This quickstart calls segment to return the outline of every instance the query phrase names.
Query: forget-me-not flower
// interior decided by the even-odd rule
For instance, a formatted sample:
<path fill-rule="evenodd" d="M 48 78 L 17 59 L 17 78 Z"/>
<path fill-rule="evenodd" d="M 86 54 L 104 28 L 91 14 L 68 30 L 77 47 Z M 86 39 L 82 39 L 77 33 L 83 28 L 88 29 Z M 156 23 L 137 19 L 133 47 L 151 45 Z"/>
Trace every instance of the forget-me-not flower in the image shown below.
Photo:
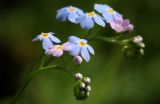
<path fill-rule="evenodd" d="M 77 18 L 80 18 L 78 17 L 84 14 L 84 12 L 82 10 L 76 7 L 72 6 L 67 6 L 69 7 L 65 7 L 58 10 L 57 13 L 56 18 L 61 21 L 66 21 L 67 19 L 71 22 L 73 23 L 77 23 L 76 19 L 77 21 Z"/>
<path fill-rule="evenodd" d="M 103 16 L 108 24 L 109 23 L 112 21 L 113 21 L 114 17 L 119 17 L 123 16 L 114 10 L 114 9 L 107 5 L 103 4 L 95 4 L 94 7 L 94 9 L 100 13 L 102 13 Z"/>
<path fill-rule="evenodd" d="M 71 44 L 67 42 L 61 45 L 54 45 L 47 50 L 46 53 L 46 54 L 56 56 L 54 57 L 58 57 L 62 56 L 64 52 L 62 51 L 68 51 L 72 49 L 73 48 L 69 45 Z"/>
<path fill-rule="evenodd" d="M 93 11 L 91 12 L 89 12 L 81 16 L 77 19 L 77 22 L 80 23 L 80 24 L 83 29 L 87 29 L 87 30 L 91 29 L 94 25 L 94 23 L 96 23 L 101 26 L 104 27 L 105 27 L 105 23 L 103 18 L 99 15 L 97 14 Z"/>
<path fill-rule="evenodd" d="M 53 35 L 55 33 L 50 32 L 48 33 L 42 33 L 32 40 L 33 42 L 36 41 L 42 41 L 42 46 L 45 50 L 46 51 L 51 47 L 53 46 L 53 42 L 56 43 L 60 43 L 61 42 L 58 38 Z"/>
<path fill-rule="evenodd" d="M 112 29 L 113 29 L 118 33 L 125 32 L 129 32 L 133 31 L 134 26 L 131 24 L 130 25 L 130 21 L 128 19 L 124 19 L 121 17 L 118 17 L 114 18 L 114 20 L 110 22 L 110 25 Z"/>
<path fill-rule="evenodd" d="M 69 42 L 72 47 L 71 51 L 70 49 L 69 51 L 70 55 L 75 56 L 79 55 L 80 53 L 81 55 L 85 60 L 87 63 L 90 59 L 89 51 L 91 54 L 94 54 L 94 49 L 88 44 L 86 43 L 88 43 L 87 40 L 78 38 L 79 37 L 74 36 L 70 36 L 68 39 L 68 44 Z"/>

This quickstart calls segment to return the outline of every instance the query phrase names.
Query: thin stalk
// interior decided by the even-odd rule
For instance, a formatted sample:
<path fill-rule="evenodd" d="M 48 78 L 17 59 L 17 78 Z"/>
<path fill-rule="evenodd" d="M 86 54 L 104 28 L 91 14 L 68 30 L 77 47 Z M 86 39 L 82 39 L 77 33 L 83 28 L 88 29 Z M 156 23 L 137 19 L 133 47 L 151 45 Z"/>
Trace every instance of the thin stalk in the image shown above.
<path fill-rule="evenodd" d="M 114 37 L 108 38 L 110 37 L 95 37 L 87 39 L 90 41 L 98 40 L 110 43 L 112 43 L 120 45 L 125 45 L 131 41 L 132 39 L 133 38 L 121 40 L 115 39 Z"/>
<path fill-rule="evenodd" d="M 68 73 L 72 76 L 72 73 L 71 73 L 67 70 L 62 67 L 55 65 L 49 65 L 51 66 L 41 67 L 37 70 L 32 72 L 26 79 L 20 88 L 17 92 L 16 94 L 10 102 L 9 104 L 16 104 L 18 100 L 21 96 L 27 87 L 30 83 L 34 77 L 35 77 L 39 74 L 45 71 L 52 70 L 54 70 L 59 69 Z"/>
<path fill-rule="evenodd" d="M 88 33 L 85 37 L 85 38 L 89 38 L 92 32 L 92 30 L 91 28 L 88 32 Z"/>

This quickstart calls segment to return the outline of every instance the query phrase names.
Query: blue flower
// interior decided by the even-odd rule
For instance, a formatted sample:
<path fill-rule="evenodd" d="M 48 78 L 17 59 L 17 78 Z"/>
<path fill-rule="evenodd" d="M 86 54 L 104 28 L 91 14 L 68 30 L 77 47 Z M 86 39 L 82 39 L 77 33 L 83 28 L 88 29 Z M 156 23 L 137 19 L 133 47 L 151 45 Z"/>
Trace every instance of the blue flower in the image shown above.
<path fill-rule="evenodd" d="M 123 16 L 114 10 L 112 10 L 114 9 L 109 6 L 104 4 L 95 4 L 94 7 L 94 9 L 100 13 L 102 13 L 103 17 L 105 18 L 106 22 L 111 23 L 109 22 L 114 21 L 112 20 L 116 17 L 120 17 Z"/>
<path fill-rule="evenodd" d="M 79 37 L 74 36 L 70 36 L 68 39 L 68 41 L 70 44 L 72 48 L 73 49 L 69 50 L 69 54 L 73 56 L 78 56 L 80 53 L 81 55 L 85 60 L 87 63 L 90 59 L 89 51 L 91 54 L 94 54 L 94 50 L 91 46 L 87 44 L 87 40 L 78 38 Z"/>
<path fill-rule="evenodd" d="M 42 41 L 42 45 L 45 50 L 46 51 L 53 46 L 53 42 L 56 43 L 60 43 L 61 41 L 56 37 L 52 35 L 55 33 L 50 32 L 48 33 L 42 33 L 32 40 L 33 42 L 38 41 Z"/>
<path fill-rule="evenodd" d="M 81 27 L 88 30 L 92 28 L 94 25 L 94 23 L 96 23 L 101 26 L 104 27 L 105 27 L 105 23 L 103 18 L 99 15 L 97 14 L 93 11 L 91 12 L 89 12 L 81 16 L 77 19 L 77 22 L 80 23 Z"/>
<path fill-rule="evenodd" d="M 84 12 L 82 10 L 76 7 L 70 6 L 66 7 L 65 7 L 58 10 L 57 13 L 56 18 L 61 21 L 66 21 L 67 19 L 71 22 L 73 23 L 77 23 L 76 19 L 77 21 L 77 18 L 80 18 L 78 17 L 84 14 Z"/>

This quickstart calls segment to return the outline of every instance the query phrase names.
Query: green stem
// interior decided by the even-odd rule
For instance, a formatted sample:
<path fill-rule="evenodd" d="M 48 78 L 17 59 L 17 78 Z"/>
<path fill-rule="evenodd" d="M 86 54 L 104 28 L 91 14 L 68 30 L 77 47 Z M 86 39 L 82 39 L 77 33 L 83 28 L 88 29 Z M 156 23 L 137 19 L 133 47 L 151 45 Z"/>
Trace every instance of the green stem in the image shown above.
<path fill-rule="evenodd" d="M 92 30 L 91 28 L 88 32 L 88 34 L 84 37 L 86 38 L 90 37 Z"/>
<path fill-rule="evenodd" d="M 108 38 L 110 37 L 92 37 L 94 38 L 90 38 L 87 40 L 93 41 L 94 40 L 98 40 L 110 43 L 112 43 L 120 45 L 125 45 L 131 41 L 132 39 L 133 38 L 121 40 L 115 39 L 114 37 Z"/>
<path fill-rule="evenodd" d="M 20 88 L 17 92 L 16 94 L 10 102 L 9 104 L 16 104 L 18 100 L 21 96 L 25 90 L 28 85 L 29 85 L 33 78 L 42 72 L 55 69 L 59 69 L 68 73 L 71 75 L 73 74 L 71 73 L 66 69 L 62 67 L 55 65 L 49 65 L 51 66 L 42 67 L 42 66 L 37 70 L 32 72 L 26 79 Z"/>

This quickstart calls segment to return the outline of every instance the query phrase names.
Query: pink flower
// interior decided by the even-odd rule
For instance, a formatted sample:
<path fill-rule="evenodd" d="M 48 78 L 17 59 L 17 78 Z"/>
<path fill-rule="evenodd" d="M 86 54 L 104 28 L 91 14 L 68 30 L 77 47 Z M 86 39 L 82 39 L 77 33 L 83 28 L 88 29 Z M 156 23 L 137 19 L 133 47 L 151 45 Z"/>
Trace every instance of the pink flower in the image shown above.
<path fill-rule="evenodd" d="M 116 19 L 115 17 L 113 21 L 111 21 L 110 25 L 112 29 L 113 29 L 117 32 L 119 33 L 122 32 L 131 32 L 133 29 L 134 27 L 131 23 L 130 25 L 130 21 L 127 19 L 124 20 L 122 17 L 116 17 Z"/>
<path fill-rule="evenodd" d="M 50 48 L 46 51 L 46 54 L 56 56 L 54 57 L 59 57 L 63 55 L 64 52 L 62 51 L 68 51 L 72 49 L 73 48 L 69 45 L 71 44 L 67 42 L 62 45 L 55 45 Z"/>

